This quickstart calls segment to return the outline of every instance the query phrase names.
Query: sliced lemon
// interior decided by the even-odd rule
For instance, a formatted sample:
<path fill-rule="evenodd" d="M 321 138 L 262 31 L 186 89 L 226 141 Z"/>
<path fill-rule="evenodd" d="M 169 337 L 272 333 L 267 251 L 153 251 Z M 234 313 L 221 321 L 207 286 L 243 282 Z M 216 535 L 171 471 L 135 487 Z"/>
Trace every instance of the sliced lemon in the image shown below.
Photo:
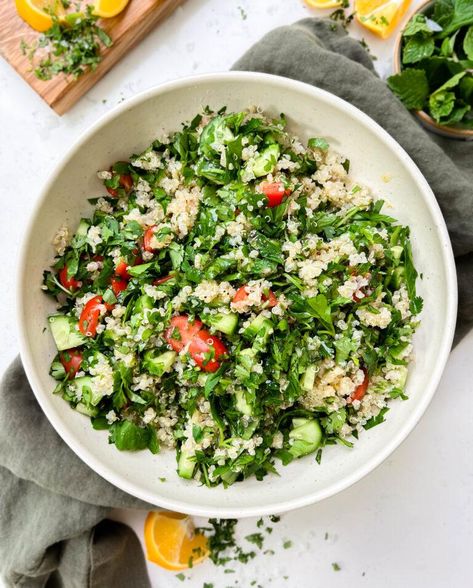
<path fill-rule="evenodd" d="M 409 6 L 411 0 L 355 0 L 354 6 L 357 20 L 363 26 L 384 39 L 390 36 Z"/>
<path fill-rule="evenodd" d="M 304 0 L 307 5 L 313 8 L 333 8 L 341 6 L 343 2 L 343 0 Z"/>
<path fill-rule="evenodd" d="M 165 511 L 161 512 L 150 511 L 145 522 L 144 535 L 148 559 L 166 569 L 176 571 L 184 570 L 203 561 L 209 554 L 207 539 L 203 534 L 195 532 L 194 524 L 190 516 L 174 512 Z"/>
<path fill-rule="evenodd" d="M 95 0 L 94 5 L 94 13 L 100 17 L 105 18 L 110 18 L 115 16 L 122 12 L 127 5 L 130 0 Z"/>
<path fill-rule="evenodd" d="M 49 29 L 53 25 L 53 21 L 51 15 L 55 15 L 61 18 L 64 14 L 64 9 L 62 3 L 58 0 L 15 0 L 17 12 L 22 19 L 31 27 L 39 32 L 43 32 Z"/>

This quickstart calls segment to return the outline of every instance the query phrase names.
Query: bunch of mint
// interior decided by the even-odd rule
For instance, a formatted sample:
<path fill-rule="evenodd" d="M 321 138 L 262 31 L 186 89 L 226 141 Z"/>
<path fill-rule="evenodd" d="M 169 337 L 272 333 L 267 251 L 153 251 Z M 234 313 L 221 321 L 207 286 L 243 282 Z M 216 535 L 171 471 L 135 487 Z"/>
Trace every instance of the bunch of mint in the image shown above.
<path fill-rule="evenodd" d="M 473 0 L 436 0 L 422 13 L 416 14 L 409 22 L 403 32 L 401 49 L 402 65 L 402 72 L 387 79 L 390 88 L 400 99 L 408 109 L 425 111 L 441 125 L 454 125 L 464 128 L 473 128 Z"/>

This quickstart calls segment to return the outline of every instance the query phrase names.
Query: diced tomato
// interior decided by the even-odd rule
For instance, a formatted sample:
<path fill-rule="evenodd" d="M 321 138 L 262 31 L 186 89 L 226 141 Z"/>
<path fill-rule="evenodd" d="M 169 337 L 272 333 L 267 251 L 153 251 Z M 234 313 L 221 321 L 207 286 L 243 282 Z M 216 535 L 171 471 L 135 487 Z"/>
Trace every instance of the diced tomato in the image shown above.
<path fill-rule="evenodd" d="M 227 350 L 224 344 L 215 335 L 211 335 L 208 330 L 202 329 L 193 337 L 189 346 L 189 353 L 199 367 L 205 371 L 210 372 L 216 372 L 220 366 L 221 357 L 227 355 Z"/>
<path fill-rule="evenodd" d="M 155 250 L 153 246 L 152 247 L 152 242 L 154 235 L 156 227 L 156 225 L 155 225 L 148 227 L 144 234 L 143 239 L 143 246 L 144 250 L 150 252 L 154 252 Z"/>
<path fill-rule="evenodd" d="M 248 297 L 247 286 L 241 286 L 236 292 L 232 300 L 232 303 L 236 303 L 247 299 Z M 261 300 L 264 302 L 268 302 L 268 306 L 272 308 L 278 304 L 277 298 L 271 290 L 269 290 L 267 295 L 263 294 Z"/>
<path fill-rule="evenodd" d="M 283 182 L 270 182 L 264 181 L 260 183 L 259 187 L 262 193 L 267 197 L 268 201 L 268 207 L 275 207 L 281 204 L 283 198 L 291 193 L 291 191 L 284 188 Z"/>
<path fill-rule="evenodd" d="M 119 178 L 119 184 L 127 191 L 125 192 L 130 192 L 133 186 L 133 180 L 131 175 L 127 174 L 122 174 Z M 106 189 L 109 193 L 111 196 L 116 197 L 118 194 L 118 190 L 110 187 L 106 187 Z"/>
<path fill-rule="evenodd" d="M 186 315 L 179 315 L 172 318 L 170 322 L 170 326 L 166 332 L 165 337 L 167 341 L 176 352 L 180 352 L 185 346 L 189 344 L 192 338 L 202 329 L 203 325 L 202 321 L 195 320 L 192 324 Z"/>
<path fill-rule="evenodd" d="M 111 287 L 113 292 L 115 296 L 117 296 L 123 291 L 127 288 L 128 284 L 126 280 L 118 277 L 113 277 L 111 280 Z"/>
<path fill-rule="evenodd" d="M 152 284 L 156 286 L 166 282 L 167 281 L 173 279 L 174 276 L 170 275 L 168 275 L 163 277 L 155 279 Z"/>
<path fill-rule="evenodd" d="M 59 280 L 62 286 L 67 289 L 72 291 L 80 288 L 83 283 L 77 280 L 73 276 L 69 278 L 67 274 L 67 266 L 64 266 L 59 273 Z"/>
<path fill-rule="evenodd" d="M 122 186 L 127 192 L 131 191 L 133 184 L 132 176 L 128 174 L 124 174 L 120 176 L 120 180 L 119 181 Z"/>
<path fill-rule="evenodd" d="M 367 390 L 369 382 L 369 377 L 366 368 L 362 368 L 362 369 L 364 373 L 364 379 L 362 383 L 356 388 L 349 400 L 349 402 L 352 402 L 356 400 L 360 401 L 364 396 Z"/>
<path fill-rule="evenodd" d="M 205 371 L 214 372 L 220 367 L 221 358 L 227 354 L 227 349 L 220 339 L 204 329 L 201 321 L 197 320 L 191 323 L 186 315 L 180 315 L 172 318 L 168 329 L 165 336 L 168 343 L 176 352 L 181 352 L 186 346 L 189 353 L 198 366 Z"/>
<path fill-rule="evenodd" d="M 73 348 L 66 351 L 59 352 L 59 358 L 62 365 L 63 365 L 67 375 L 68 375 L 68 379 L 73 379 L 79 370 L 82 362 L 82 354 L 77 348 Z"/>
<path fill-rule="evenodd" d="M 100 317 L 105 310 L 110 310 L 114 306 L 109 304 L 104 303 L 101 295 L 97 295 L 88 301 L 83 308 L 79 320 L 79 330 L 83 335 L 91 337 L 95 336 L 97 332 L 97 328 Z"/>
<path fill-rule="evenodd" d="M 126 280 L 130 279 L 130 274 L 129 274 L 127 269 L 129 265 L 125 260 L 121 260 L 118 264 L 115 269 L 115 274 L 120 277 Z"/>

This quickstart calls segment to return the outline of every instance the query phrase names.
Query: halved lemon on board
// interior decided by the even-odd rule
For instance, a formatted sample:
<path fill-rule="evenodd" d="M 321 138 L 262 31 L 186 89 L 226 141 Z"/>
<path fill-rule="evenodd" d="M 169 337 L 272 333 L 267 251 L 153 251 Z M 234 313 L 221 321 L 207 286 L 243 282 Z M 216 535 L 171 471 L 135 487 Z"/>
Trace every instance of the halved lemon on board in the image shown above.
<path fill-rule="evenodd" d="M 94 14 L 100 17 L 105 18 L 110 18 L 115 16 L 122 12 L 129 2 L 129 0 L 95 0 L 94 5 Z"/>
<path fill-rule="evenodd" d="M 208 557 L 209 551 L 207 539 L 203 534 L 195 532 L 195 528 L 191 517 L 181 513 L 165 511 L 159 512 L 152 511 L 148 513 L 145 523 L 144 536 L 148 560 L 153 562 L 168 570 L 179 571 L 184 570 L 201 562 Z"/>
<path fill-rule="evenodd" d="M 343 0 L 304 0 L 307 5 L 313 8 L 333 8 L 341 6 L 343 2 Z"/>
<path fill-rule="evenodd" d="M 409 6 L 411 0 L 355 0 L 354 6 L 357 20 L 363 26 L 384 39 L 389 37 Z"/>
<path fill-rule="evenodd" d="M 65 14 L 64 8 L 60 0 L 15 0 L 17 12 L 22 19 L 31 27 L 37 31 L 42 32 L 46 31 L 53 25 L 53 21 L 51 15 L 55 15 L 60 18 Z"/>

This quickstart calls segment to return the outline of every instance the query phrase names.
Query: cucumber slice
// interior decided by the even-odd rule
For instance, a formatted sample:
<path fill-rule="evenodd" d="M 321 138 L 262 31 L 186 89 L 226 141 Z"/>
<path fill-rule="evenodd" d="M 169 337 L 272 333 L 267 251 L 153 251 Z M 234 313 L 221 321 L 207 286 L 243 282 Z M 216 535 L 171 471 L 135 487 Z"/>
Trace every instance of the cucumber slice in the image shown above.
<path fill-rule="evenodd" d="M 143 367 L 151 374 L 159 377 L 171 370 L 177 356 L 177 353 L 173 351 L 167 351 L 157 355 L 152 351 L 147 351 L 144 355 Z"/>
<path fill-rule="evenodd" d="M 294 458 L 300 457 L 314 452 L 320 445 L 322 438 L 322 430 L 317 420 L 304 418 L 296 418 L 291 421 L 293 427 L 289 434 L 289 439 L 293 441 L 289 449 Z"/>
<path fill-rule="evenodd" d="M 102 391 L 97 391 L 93 384 L 93 380 L 89 375 L 73 379 L 70 385 L 75 390 L 76 397 L 81 398 L 80 404 L 87 406 L 91 410 L 98 405 L 100 401 L 106 393 Z"/>
<path fill-rule="evenodd" d="M 78 321 L 64 315 L 57 314 L 48 317 L 49 326 L 57 348 L 60 351 L 76 347 L 81 345 L 86 341 L 86 337 L 81 334 L 78 329 Z"/>
<path fill-rule="evenodd" d="M 273 172 L 280 155 L 280 149 L 278 144 L 271 144 L 262 151 L 258 157 L 254 160 L 252 168 L 255 177 L 261 177 Z"/>
<path fill-rule="evenodd" d="M 217 314 L 208 314 L 201 317 L 204 322 L 215 329 L 228 335 L 232 335 L 235 331 L 238 324 L 238 315 L 234 313 L 223 314 L 222 312 Z"/>
<path fill-rule="evenodd" d="M 97 416 L 99 411 L 96 407 L 90 407 L 81 402 L 80 402 L 76 405 L 75 409 L 82 414 L 86 415 L 87 416 Z"/>
<path fill-rule="evenodd" d="M 76 231 L 76 235 L 84 237 L 86 236 L 90 226 L 89 222 L 85 219 L 81 219 L 81 220 L 78 227 Z"/>
<path fill-rule="evenodd" d="M 390 250 L 393 256 L 393 258 L 398 260 L 400 259 L 403 252 L 403 247 L 398 245 L 390 247 Z"/>
<path fill-rule="evenodd" d="M 178 464 L 178 469 L 177 471 L 179 476 L 185 479 L 192 479 L 194 471 L 196 465 L 195 458 L 195 454 L 189 451 L 181 449 Z"/>
<path fill-rule="evenodd" d="M 153 298 L 143 293 L 137 300 L 134 305 L 133 310 L 133 314 L 143 314 L 145 309 L 151 309 L 154 307 L 154 303 Z"/>
<path fill-rule="evenodd" d="M 314 365 L 309 365 L 306 370 L 301 380 L 301 386 L 303 390 L 309 392 L 313 389 L 317 372 L 317 367 Z"/>
<path fill-rule="evenodd" d="M 271 321 L 267 318 L 263 314 L 258 315 L 242 333 L 243 337 L 248 339 L 252 339 L 261 333 L 266 338 L 273 333 L 273 326 Z"/>
<path fill-rule="evenodd" d="M 392 276 L 392 283 L 395 289 L 399 289 L 404 279 L 405 271 L 405 270 L 404 266 L 398 266 L 398 267 L 394 269 Z"/>
<path fill-rule="evenodd" d="M 240 389 L 235 391 L 235 406 L 238 411 L 244 415 L 249 416 L 253 415 L 253 409 L 247 398 L 248 393 L 244 390 Z"/>
<path fill-rule="evenodd" d="M 229 485 L 233 484 L 236 480 L 238 476 L 238 473 L 228 470 L 228 471 L 224 473 L 220 476 L 225 485 Z"/>

